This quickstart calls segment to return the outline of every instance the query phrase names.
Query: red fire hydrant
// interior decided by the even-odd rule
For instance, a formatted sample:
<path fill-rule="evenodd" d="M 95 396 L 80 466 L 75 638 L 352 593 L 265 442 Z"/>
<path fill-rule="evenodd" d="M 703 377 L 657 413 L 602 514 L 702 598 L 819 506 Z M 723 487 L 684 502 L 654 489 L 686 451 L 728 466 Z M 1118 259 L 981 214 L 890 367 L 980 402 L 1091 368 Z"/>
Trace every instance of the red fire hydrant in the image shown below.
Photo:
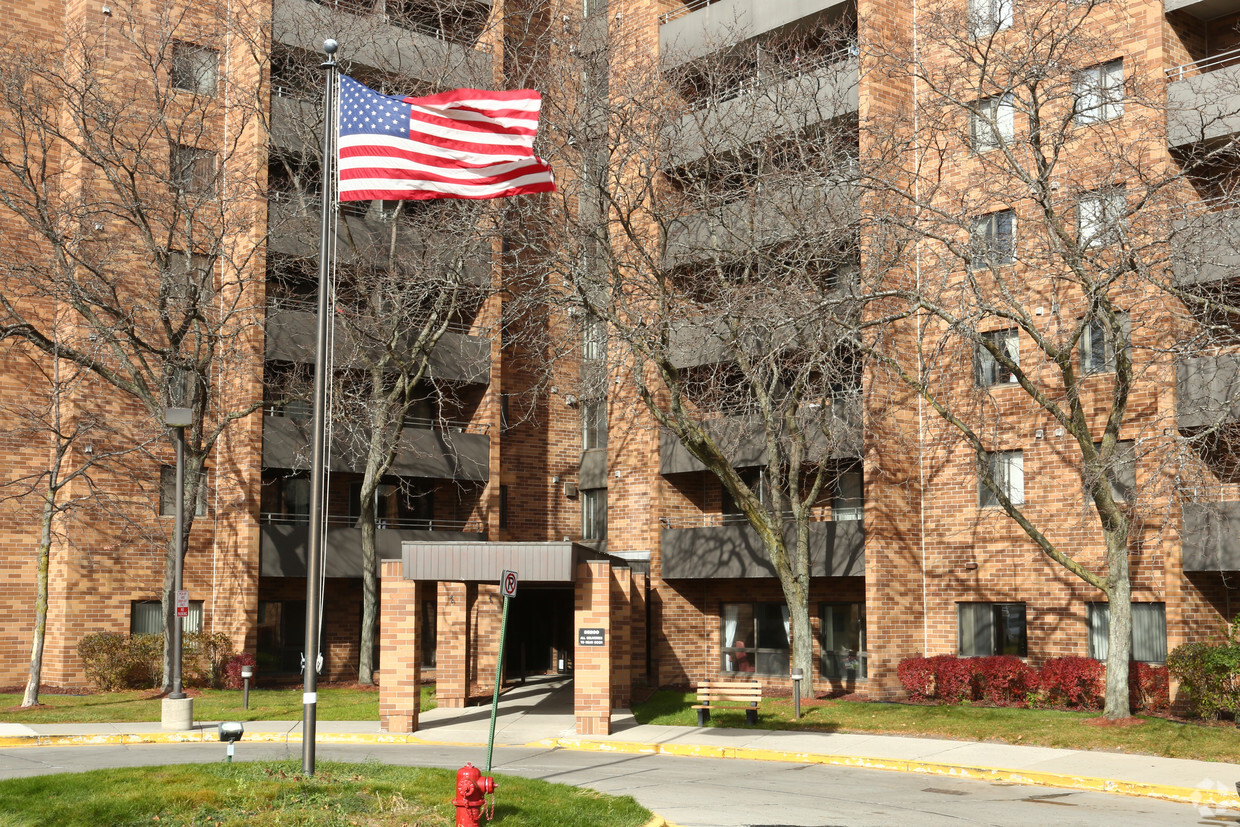
<path fill-rule="evenodd" d="M 456 797 L 453 802 L 457 809 L 456 827 L 481 827 L 481 814 L 485 804 L 485 796 L 495 792 L 495 783 L 492 777 L 482 776 L 480 771 L 469 762 L 457 772 Z"/>

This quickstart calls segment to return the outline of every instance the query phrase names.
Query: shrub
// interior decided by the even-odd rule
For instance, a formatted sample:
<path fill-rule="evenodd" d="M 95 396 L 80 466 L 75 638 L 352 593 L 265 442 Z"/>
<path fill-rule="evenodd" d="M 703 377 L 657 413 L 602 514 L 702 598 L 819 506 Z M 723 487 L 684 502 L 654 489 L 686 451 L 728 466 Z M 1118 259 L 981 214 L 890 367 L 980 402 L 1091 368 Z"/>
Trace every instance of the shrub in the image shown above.
<path fill-rule="evenodd" d="M 161 685 L 163 673 L 163 659 L 164 639 L 162 634 L 130 635 L 128 639 L 129 658 L 131 669 L 128 677 L 127 686 L 139 688 L 155 688 Z"/>
<path fill-rule="evenodd" d="M 1080 709 L 1102 709 L 1104 697 L 1104 681 L 1105 669 L 1102 663 L 1092 658 L 1074 657 L 1065 657 L 1048 660 L 1043 666 L 1040 675 L 1041 688 L 1048 703 L 1052 705 Z"/>
<path fill-rule="evenodd" d="M 1030 692 L 1039 686 L 1039 676 L 1035 670 L 1018 657 L 1010 655 L 999 655 L 967 659 L 971 672 L 973 698 L 994 706 L 1009 706 L 1026 705 Z"/>
<path fill-rule="evenodd" d="M 897 665 L 897 676 L 902 686 L 914 702 L 925 702 L 933 699 L 935 686 L 933 669 L 925 657 L 917 655 L 903 660 Z"/>
<path fill-rule="evenodd" d="M 1216 716 L 1221 712 L 1228 711 L 1234 715 L 1240 712 L 1240 643 L 1237 639 L 1239 619 L 1233 620 L 1225 641 L 1220 643 L 1190 642 L 1177 647 L 1168 655 L 1167 666 L 1170 674 L 1175 676 L 1180 683 L 1181 694 L 1188 702 L 1190 714 L 1201 716 Z"/>
<path fill-rule="evenodd" d="M 115 633 L 98 633 L 85 636 L 78 642 L 77 651 L 82 660 L 88 681 L 100 691 L 114 691 L 125 687 L 128 681 L 132 664 L 130 658 L 128 643 L 128 636 Z"/>
<path fill-rule="evenodd" d="M 935 697 L 942 703 L 959 703 L 972 698 L 971 671 L 967 659 L 962 659 L 952 655 L 940 655 L 927 659 L 934 672 L 935 680 Z"/>
<path fill-rule="evenodd" d="M 1169 707 L 1169 673 L 1167 668 L 1133 661 L 1130 667 L 1129 682 L 1130 708 L 1135 712 L 1156 713 L 1166 711 Z"/>
<path fill-rule="evenodd" d="M 233 654 L 232 641 L 226 634 L 220 633 L 198 632 L 185 635 L 183 651 L 183 672 L 184 682 L 188 685 L 216 688 L 223 686 L 226 675 L 225 666 Z"/>
<path fill-rule="evenodd" d="M 242 689 L 244 684 L 241 674 L 242 667 L 247 665 L 253 667 L 257 665 L 254 655 L 244 652 L 230 657 L 225 664 L 225 687 L 231 689 Z M 252 682 L 256 679 L 252 678 Z"/>

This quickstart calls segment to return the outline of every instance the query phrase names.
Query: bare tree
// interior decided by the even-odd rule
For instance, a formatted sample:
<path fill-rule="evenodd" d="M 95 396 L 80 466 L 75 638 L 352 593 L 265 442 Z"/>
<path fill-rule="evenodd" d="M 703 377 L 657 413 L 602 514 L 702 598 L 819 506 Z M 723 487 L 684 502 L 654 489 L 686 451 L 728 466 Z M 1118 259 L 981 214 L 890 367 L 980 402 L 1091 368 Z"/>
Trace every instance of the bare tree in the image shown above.
<path fill-rule="evenodd" d="M 1075 576 L 1109 603 L 1105 716 L 1128 717 L 1132 566 L 1172 518 L 1167 469 L 1182 462 L 1173 418 L 1148 399 L 1175 383 L 1175 357 L 1201 347 L 1200 309 L 1211 301 L 1175 276 L 1171 262 L 1178 226 L 1235 155 L 1230 137 L 1180 155 L 1168 152 L 1166 83 L 1162 70 L 1133 55 L 1113 26 L 1123 5 L 1102 1 L 1077 3 L 995 4 L 923 3 L 915 32 L 862 31 L 863 61 L 877 88 L 902 89 L 907 99 L 861 123 L 863 158 L 868 160 L 863 200 L 867 271 L 886 270 L 884 288 L 902 293 L 912 317 L 868 352 L 936 412 L 942 428 L 927 430 L 926 463 L 967 476 L 972 463 L 980 485 L 977 517 L 958 524 L 974 540 L 1030 548 Z M 1048 439 L 1040 479 L 1079 480 L 1080 499 L 1025 497 L 1022 440 L 1034 432 Z M 887 241 L 906 250 L 902 266 L 870 266 L 887 255 Z M 1216 124 L 1199 125 L 1203 139 Z"/>
<path fill-rule="evenodd" d="M 258 94 L 268 21 L 218 4 L 198 5 L 191 14 L 114 2 L 104 19 L 71 21 L 58 51 L 12 39 L 4 44 L 0 85 L 0 200 L 8 226 L 21 231 L 5 234 L 0 291 L 0 337 L 24 342 L 59 364 L 71 363 L 97 377 L 95 401 L 75 400 L 86 409 L 102 410 L 105 399 L 130 412 L 137 442 L 169 433 L 163 424 L 166 407 L 189 407 L 194 421 L 185 434 L 187 530 L 206 496 L 206 462 L 231 424 L 257 410 L 258 331 L 263 307 L 250 274 L 262 252 L 259 149 L 263 146 Z M 170 680 L 174 561 L 187 551 L 168 537 L 163 588 L 166 681 Z"/>
<path fill-rule="evenodd" d="M 855 194 L 857 159 L 855 47 L 843 23 L 758 40 L 666 65 L 634 57 L 622 26 L 607 34 L 605 16 L 566 28 L 558 50 L 549 48 L 542 81 L 558 91 L 543 104 L 549 126 L 561 142 L 560 160 L 571 169 L 550 220 L 568 228 L 548 255 L 559 277 L 548 283 L 572 352 L 585 356 L 579 393 L 584 417 L 609 408 L 613 424 L 650 417 L 663 433 L 664 448 L 718 479 L 737 519 L 756 534 L 757 559 L 741 549 L 720 549 L 713 577 L 751 569 L 776 576 L 787 604 L 791 665 L 804 673 L 803 694 L 813 694 L 813 639 L 809 614 L 810 578 L 856 572 L 861 546 L 847 547 L 841 522 L 834 547 L 816 525 L 832 512 L 841 520 L 860 516 L 860 490 L 845 494 L 840 482 L 860 470 L 860 398 L 864 361 L 852 341 L 863 324 Z M 663 549 L 664 576 L 671 575 L 670 551 Z M 645 416 L 626 416 L 630 404 Z"/>
<path fill-rule="evenodd" d="M 359 472 L 357 525 L 361 530 L 363 602 L 358 682 L 372 684 L 378 615 L 378 552 L 375 533 L 381 524 L 431 529 L 433 521 L 380 513 L 380 491 L 393 487 L 394 499 L 406 504 L 426 495 L 410 477 L 389 478 L 399 454 L 418 451 L 404 436 L 407 428 L 434 429 L 451 444 L 453 411 L 464 403 L 457 382 L 477 382 L 488 361 L 466 351 L 492 331 L 492 252 L 496 221 L 493 208 L 471 201 L 343 202 L 335 213 L 335 342 L 332 412 L 335 449 Z M 343 72 L 383 93 L 404 96 L 427 94 L 453 87 L 491 85 L 493 70 L 485 41 L 491 38 L 489 22 L 460 5 L 386 1 L 387 18 L 373 16 L 382 9 L 360 8 L 334 16 L 330 34 L 342 43 Z M 323 73 L 314 54 L 282 44 L 273 56 L 273 83 L 282 99 L 273 104 L 273 132 L 277 145 L 270 164 L 270 194 L 278 212 L 271 231 L 282 238 L 283 260 L 268 268 L 275 284 L 283 283 L 292 294 L 314 292 L 296 285 L 317 242 L 322 119 L 319 91 Z M 398 49 L 385 41 L 391 30 L 384 20 L 411 32 Z M 298 41 L 298 32 L 289 31 L 282 40 Z"/>

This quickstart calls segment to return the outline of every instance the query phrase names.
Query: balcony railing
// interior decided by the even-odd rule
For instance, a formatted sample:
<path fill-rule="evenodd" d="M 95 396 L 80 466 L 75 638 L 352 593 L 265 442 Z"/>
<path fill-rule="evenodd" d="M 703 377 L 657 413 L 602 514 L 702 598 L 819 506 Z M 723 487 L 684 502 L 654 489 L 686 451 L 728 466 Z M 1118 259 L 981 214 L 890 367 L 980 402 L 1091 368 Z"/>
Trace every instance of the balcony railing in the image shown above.
<path fill-rule="evenodd" d="M 490 423 L 479 423 L 470 421 L 411 416 L 404 419 L 404 427 L 419 430 L 427 430 L 445 433 L 459 433 L 485 436 L 489 434 Z M 265 416 L 299 419 L 310 419 L 314 410 L 309 402 L 292 401 L 282 404 L 264 404 L 263 412 Z"/>
<path fill-rule="evenodd" d="M 780 61 L 771 66 L 765 66 L 752 74 L 742 78 L 736 86 L 691 100 L 687 106 L 687 111 L 700 111 L 748 95 L 758 94 L 763 90 L 791 79 L 804 76 L 819 70 L 840 64 L 857 55 L 857 44 L 851 43 L 846 47 L 826 53 L 809 55 L 793 61 Z"/>
<path fill-rule="evenodd" d="M 401 530 L 471 532 L 476 532 L 484 530 L 479 520 L 451 520 L 432 518 L 379 518 L 376 527 L 382 530 Z M 291 514 L 276 512 L 262 512 L 260 516 L 260 523 L 266 525 L 309 525 L 309 514 Z M 359 519 L 358 515 L 339 514 L 329 514 L 325 524 L 330 528 L 357 528 Z"/>
<path fill-rule="evenodd" d="M 659 524 L 662 529 L 684 529 L 742 525 L 747 524 L 748 521 L 744 514 L 736 513 L 734 514 L 702 514 L 689 516 L 659 517 Z M 853 518 L 844 520 L 835 520 L 833 509 L 829 506 L 821 506 L 810 509 L 809 518 L 811 522 L 851 522 L 861 520 L 861 512 L 857 509 L 847 509 Z M 785 525 L 794 521 L 793 511 L 783 511 Z"/>
<path fill-rule="evenodd" d="M 662 13 L 659 17 L 659 24 L 661 25 L 707 7 L 719 0 L 691 0 L 689 2 L 680 7 L 667 12 Z"/>
<path fill-rule="evenodd" d="M 1202 74 L 1213 71 L 1240 63 L 1240 47 L 1196 61 L 1165 69 L 1166 77 L 1172 81 L 1180 80 L 1187 76 Z"/>

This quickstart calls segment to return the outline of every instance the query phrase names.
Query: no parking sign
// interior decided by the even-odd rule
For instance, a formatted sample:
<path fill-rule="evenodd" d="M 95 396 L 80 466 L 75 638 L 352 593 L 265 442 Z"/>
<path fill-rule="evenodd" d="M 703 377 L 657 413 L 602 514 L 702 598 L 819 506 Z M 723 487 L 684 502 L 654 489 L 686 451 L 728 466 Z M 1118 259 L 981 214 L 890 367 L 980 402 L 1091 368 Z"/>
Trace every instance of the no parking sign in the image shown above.
<path fill-rule="evenodd" d="M 501 579 L 503 597 L 508 598 L 514 598 L 517 592 L 518 580 L 518 576 L 517 572 L 509 570 L 504 570 L 502 574 L 502 581 Z"/>

